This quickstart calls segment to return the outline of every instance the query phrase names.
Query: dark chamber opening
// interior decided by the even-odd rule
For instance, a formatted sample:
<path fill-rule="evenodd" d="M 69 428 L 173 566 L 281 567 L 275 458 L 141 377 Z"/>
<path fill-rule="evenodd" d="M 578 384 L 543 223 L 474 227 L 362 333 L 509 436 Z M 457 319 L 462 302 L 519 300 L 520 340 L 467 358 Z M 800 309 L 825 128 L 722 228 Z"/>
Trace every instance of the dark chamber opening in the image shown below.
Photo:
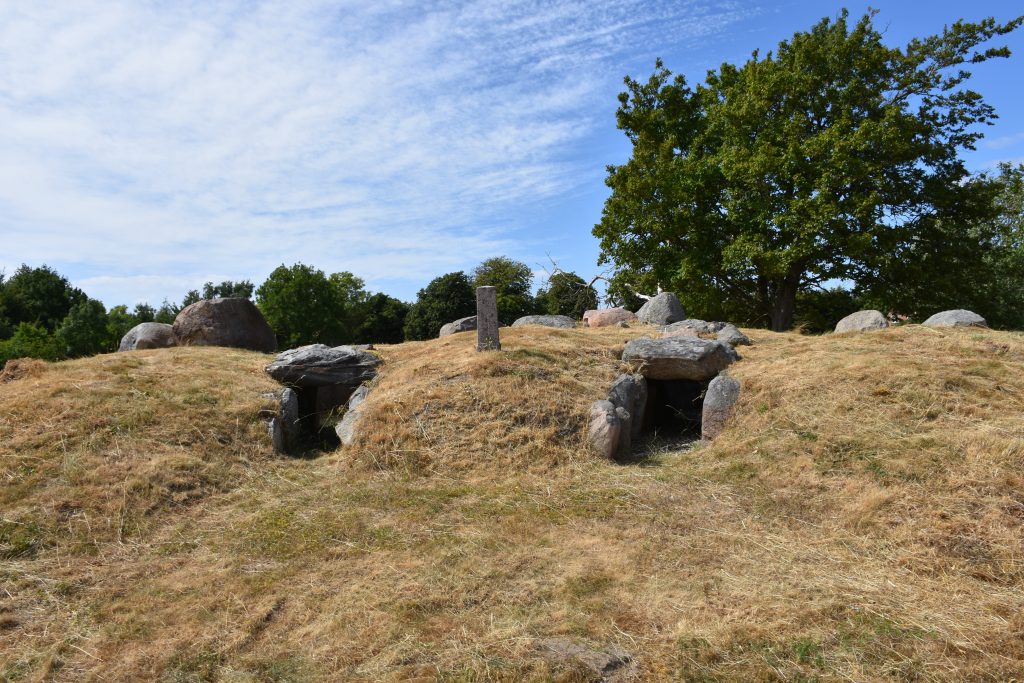
<path fill-rule="evenodd" d="M 688 440 L 700 439 L 704 394 L 710 382 L 703 382 L 683 380 L 657 380 L 647 379 L 648 398 L 644 422 L 644 431 L 662 438 Z"/>
<path fill-rule="evenodd" d="M 299 432 L 302 449 L 317 449 L 324 452 L 336 450 L 341 444 L 334 427 L 335 421 L 330 419 L 332 412 L 347 401 L 348 395 L 352 393 L 351 389 L 339 396 L 336 387 L 306 387 L 295 389 L 298 398 Z"/>

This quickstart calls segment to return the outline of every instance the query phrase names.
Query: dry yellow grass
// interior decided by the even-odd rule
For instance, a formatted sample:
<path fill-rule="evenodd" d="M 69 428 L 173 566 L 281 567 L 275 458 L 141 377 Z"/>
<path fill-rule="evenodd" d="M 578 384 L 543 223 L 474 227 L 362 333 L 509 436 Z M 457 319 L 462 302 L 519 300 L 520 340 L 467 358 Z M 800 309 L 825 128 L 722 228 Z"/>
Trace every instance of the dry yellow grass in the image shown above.
<path fill-rule="evenodd" d="M 632 653 L 643 680 L 1008 680 L 1024 673 L 1024 335 L 911 327 L 862 335 L 807 337 L 748 331 L 756 343 L 733 369 L 744 390 L 727 432 L 711 446 L 657 451 L 639 464 L 617 465 L 596 460 L 582 447 L 585 409 L 615 378 L 622 343 L 645 330 L 506 330 L 501 354 L 474 354 L 472 334 L 380 349 L 387 362 L 366 407 L 369 433 L 351 448 L 317 458 L 273 457 L 258 413 L 272 384 L 260 371 L 267 357 L 241 351 L 195 348 L 120 354 L 32 368 L 0 386 L 0 681 L 586 680 L 585 674 L 546 661 L 536 644 L 557 635 L 600 648 L 613 643 Z"/>

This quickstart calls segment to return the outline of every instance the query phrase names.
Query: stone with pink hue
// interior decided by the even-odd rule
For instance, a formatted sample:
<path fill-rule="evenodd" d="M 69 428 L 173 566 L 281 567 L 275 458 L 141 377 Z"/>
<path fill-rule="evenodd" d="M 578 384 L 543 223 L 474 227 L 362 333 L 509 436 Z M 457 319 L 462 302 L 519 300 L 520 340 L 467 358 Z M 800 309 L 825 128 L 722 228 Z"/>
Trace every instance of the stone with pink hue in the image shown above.
<path fill-rule="evenodd" d="M 633 322 L 637 320 L 637 316 L 633 313 L 623 308 L 612 308 L 608 309 L 599 309 L 586 311 L 583 316 L 584 325 L 591 327 L 600 327 L 613 326 L 623 322 Z"/>

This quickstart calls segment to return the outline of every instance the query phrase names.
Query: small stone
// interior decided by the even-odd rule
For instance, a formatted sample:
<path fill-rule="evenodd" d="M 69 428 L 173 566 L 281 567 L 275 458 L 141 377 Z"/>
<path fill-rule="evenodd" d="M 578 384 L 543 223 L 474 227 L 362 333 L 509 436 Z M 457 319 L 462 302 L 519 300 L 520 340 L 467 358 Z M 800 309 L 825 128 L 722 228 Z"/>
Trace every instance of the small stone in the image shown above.
<path fill-rule="evenodd" d="M 960 309 L 955 309 L 934 314 L 921 324 L 932 327 L 968 327 L 972 326 L 981 327 L 987 327 L 987 323 L 985 319 L 979 315 L 968 310 Z"/>
<path fill-rule="evenodd" d="M 740 385 L 738 381 L 724 374 L 720 374 L 710 382 L 706 391 L 703 403 L 701 421 L 701 435 L 703 440 L 710 441 L 717 437 L 724 429 L 725 425 L 740 394 Z"/>
<path fill-rule="evenodd" d="M 527 315 L 519 318 L 512 323 L 512 327 L 520 327 L 532 325 L 566 329 L 571 329 L 575 328 L 575 322 L 572 318 L 562 315 Z"/>
<path fill-rule="evenodd" d="M 446 324 L 441 327 L 439 333 L 439 338 L 441 338 L 461 332 L 476 330 L 477 326 L 477 316 L 474 315 L 459 319 L 455 321 Z"/>
<path fill-rule="evenodd" d="M 607 459 L 614 459 L 617 454 L 622 430 L 622 423 L 614 405 L 610 401 L 602 400 L 593 403 L 590 410 L 588 433 L 589 443 L 596 452 Z"/>
<path fill-rule="evenodd" d="M 603 327 L 616 325 L 621 322 L 631 322 L 638 319 L 635 314 L 621 307 L 619 308 L 601 309 L 595 309 L 586 311 L 583 316 L 584 324 L 589 327 Z"/>
<path fill-rule="evenodd" d="M 849 315 L 840 320 L 835 327 L 835 333 L 856 332 L 861 332 L 870 331 L 887 328 L 889 323 L 885 316 L 879 311 L 870 309 L 856 312 Z"/>
<path fill-rule="evenodd" d="M 555 664 L 565 667 L 583 667 L 585 680 L 607 683 L 617 683 L 633 680 L 637 673 L 633 657 L 626 651 L 613 645 L 602 650 L 582 646 L 566 638 L 548 638 L 538 644 L 542 654 Z"/>
<path fill-rule="evenodd" d="M 751 345 L 752 341 L 735 326 L 731 324 L 727 324 L 717 332 L 717 340 L 721 342 L 726 343 L 734 347 L 740 345 Z"/>
<path fill-rule="evenodd" d="M 635 314 L 641 323 L 653 325 L 666 325 L 682 320 L 686 317 L 685 310 L 674 293 L 668 292 L 663 292 L 649 299 Z"/>

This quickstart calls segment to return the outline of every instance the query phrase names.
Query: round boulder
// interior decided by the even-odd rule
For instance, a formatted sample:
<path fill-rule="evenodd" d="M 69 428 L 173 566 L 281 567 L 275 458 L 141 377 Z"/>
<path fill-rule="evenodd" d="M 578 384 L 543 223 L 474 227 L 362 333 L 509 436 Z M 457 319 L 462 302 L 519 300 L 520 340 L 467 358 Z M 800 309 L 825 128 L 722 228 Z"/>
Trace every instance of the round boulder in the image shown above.
<path fill-rule="evenodd" d="M 636 315 L 640 322 L 652 325 L 667 325 L 687 318 L 685 311 L 675 294 L 670 292 L 663 292 L 650 299 L 637 311 Z"/>
<path fill-rule="evenodd" d="M 887 328 L 889 323 L 885 316 L 879 311 L 875 310 L 863 310 L 851 314 L 845 317 L 838 322 L 835 328 L 835 333 L 856 332 L 863 332 Z"/>
<path fill-rule="evenodd" d="M 519 327 L 531 325 L 543 326 L 556 328 L 571 329 L 575 327 L 575 322 L 572 318 L 562 315 L 527 315 L 519 318 L 512 323 L 512 327 Z"/>
<path fill-rule="evenodd" d="M 983 317 L 971 311 L 962 309 L 955 309 L 936 313 L 923 322 L 923 325 L 933 327 L 968 327 L 972 326 L 981 327 L 987 327 L 987 323 Z"/>
<path fill-rule="evenodd" d="M 441 327 L 439 333 L 439 338 L 448 336 L 460 332 L 476 330 L 477 326 L 477 318 L 475 315 L 456 320 L 446 324 Z"/>
<path fill-rule="evenodd" d="M 591 327 L 597 327 L 614 326 L 622 322 L 631 322 L 637 320 L 637 316 L 633 313 L 623 308 L 612 308 L 608 309 L 599 309 L 586 311 L 583 316 L 584 325 Z"/>
<path fill-rule="evenodd" d="M 166 348 L 176 346 L 172 325 L 163 323 L 147 322 L 135 326 L 125 334 L 120 343 L 118 350 L 120 352 L 149 349 Z"/>
<path fill-rule="evenodd" d="M 274 333 L 254 303 L 244 298 L 222 298 L 196 302 L 182 310 L 175 319 L 173 326 L 174 335 L 179 346 L 222 346 L 248 349 L 268 353 L 276 350 L 277 345 Z"/>

